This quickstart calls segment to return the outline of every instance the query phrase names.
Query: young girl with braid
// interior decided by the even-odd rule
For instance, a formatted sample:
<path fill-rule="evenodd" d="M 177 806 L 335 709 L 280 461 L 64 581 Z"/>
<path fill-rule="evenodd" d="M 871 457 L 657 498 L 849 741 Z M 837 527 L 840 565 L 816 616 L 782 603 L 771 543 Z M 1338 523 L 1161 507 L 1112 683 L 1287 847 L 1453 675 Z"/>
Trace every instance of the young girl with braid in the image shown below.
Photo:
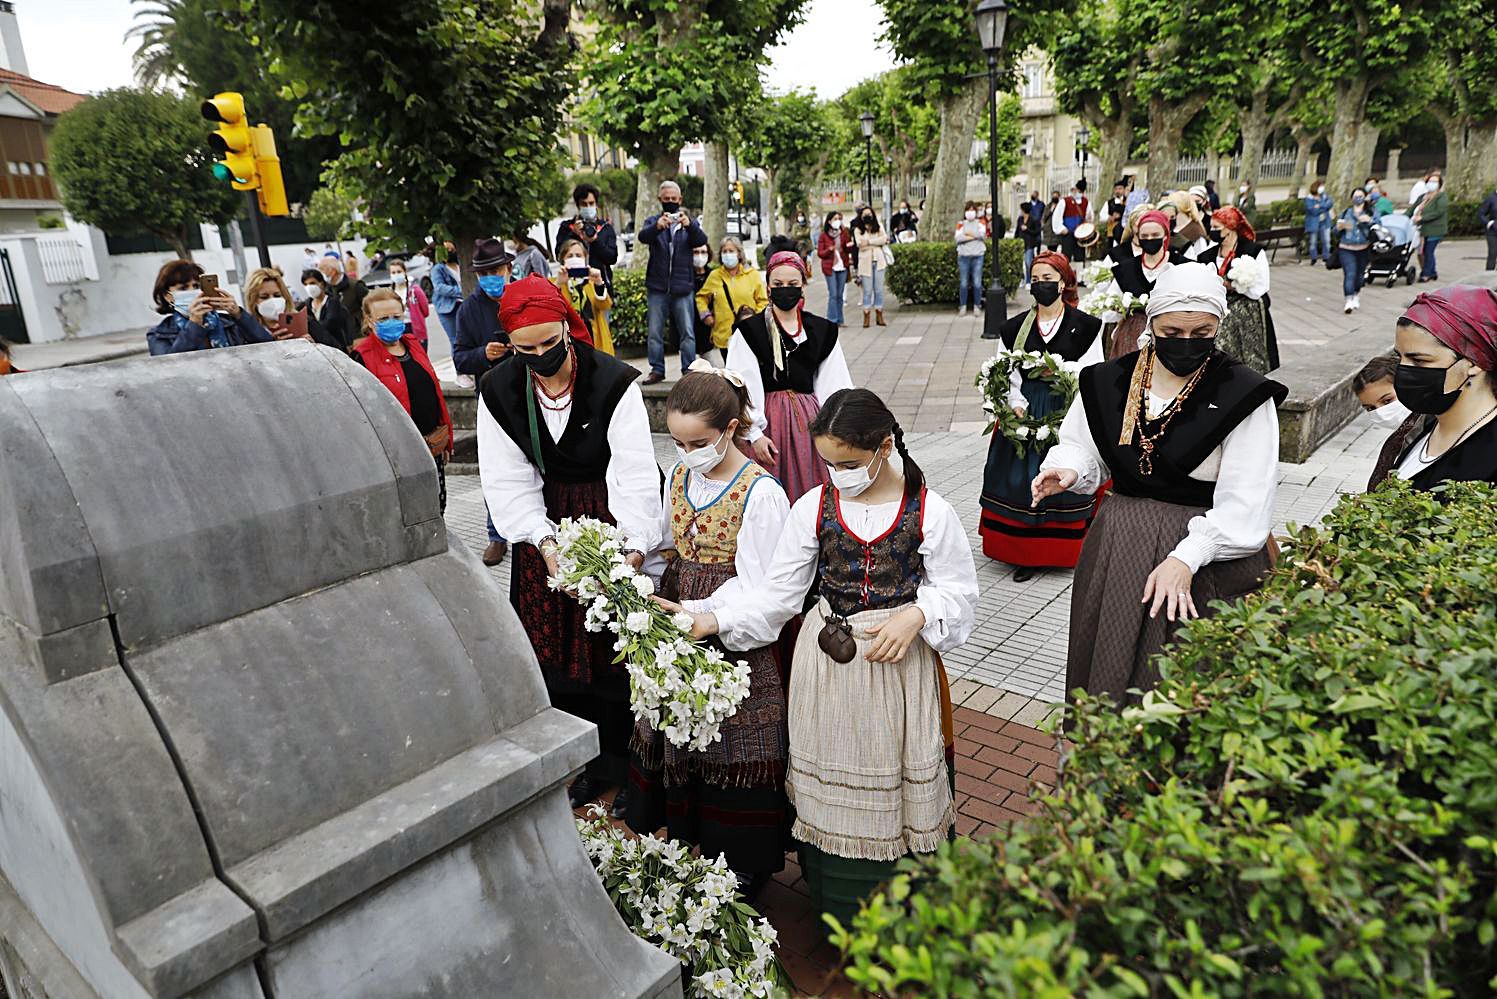
<path fill-rule="evenodd" d="M 673 746 L 658 731 L 639 721 L 632 740 L 631 793 L 625 819 L 630 828 L 645 834 L 665 826 L 670 837 L 698 845 L 704 857 L 725 855 L 746 897 L 752 899 L 775 872 L 783 869 L 787 823 L 784 783 L 788 743 L 784 689 L 771 647 L 779 632 L 761 639 L 722 640 L 730 659 L 747 661 L 751 669 L 749 698 L 721 726 L 721 740 L 701 752 Z M 674 387 L 666 400 L 667 424 L 679 455 L 664 484 L 662 537 L 678 553 L 662 581 L 662 594 L 672 599 L 708 598 L 730 604 L 762 586 L 791 505 L 779 483 L 736 446 L 751 423 L 748 393 L 739 375 L 698 358 Z"/>
<path fill-rule="evenodd" d="M 812 489 L 793 504 L 765 580 L 725 601 L 715 596 L 684 603 L 694 618 L 693 635 L 717 635 L 731 648 L 770 642 L 801 607 L 813 581 L 819 581 L 819 601 L 806 618 L 795 648 L 789 696 L 789 763 L 785 789 L 796 814 L 793 831 L 814 905 L 846 923 L 864 897 L 889 878 L 900 856 L 933 851 L 951 832 L 954 820 L 951 778 L 943 731 L 943 678 L 937 654 L 962 645 L 972 630 L 978 593 L 973 556 L 964 527 L 949 502 L 927 488 L 921 471 L 905 447 L 902 430 L 883 401 L 866 389 L 844 389 L 830 396 L 809 429 L 832 483 Z"/>

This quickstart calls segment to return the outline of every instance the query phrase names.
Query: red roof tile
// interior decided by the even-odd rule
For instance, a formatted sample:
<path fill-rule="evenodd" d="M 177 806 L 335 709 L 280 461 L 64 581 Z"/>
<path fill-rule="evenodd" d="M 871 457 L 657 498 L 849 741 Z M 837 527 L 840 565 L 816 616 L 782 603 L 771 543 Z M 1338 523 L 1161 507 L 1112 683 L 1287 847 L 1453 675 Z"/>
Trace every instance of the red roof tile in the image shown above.
<path fill-rule="evenodd" d="M 58 86 L 45 83 L 7 69 L 0 68 L 0 86 L 6 86 L 16 91 L 22 97 L 48 114 L 60 114 L 72 108 L 85 99 L 85 95 L 75 93 Z"/>

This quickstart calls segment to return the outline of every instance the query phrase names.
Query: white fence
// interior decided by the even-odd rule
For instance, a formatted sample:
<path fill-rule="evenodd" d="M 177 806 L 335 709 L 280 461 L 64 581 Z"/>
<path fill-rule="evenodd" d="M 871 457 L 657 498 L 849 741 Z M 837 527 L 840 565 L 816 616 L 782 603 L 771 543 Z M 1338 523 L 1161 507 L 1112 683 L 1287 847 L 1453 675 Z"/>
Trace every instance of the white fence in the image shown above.
<path fill-rule="evenodd" d="M 1269 149 L 1264 153 L 1259 165 L 1258 181 L 1291 181 L 1297 154 L 1295 149 Z M 1217 161 L 1215 156 L 1180 157 L 1175 174 L 1175 186 L 1180 187 L 1202 184 L 1208 179 L 1217 179 L 1215 175 Z M 1237 154 L 1228 161 L 1225 180 L 1230 183 L 1239 179 L 1242 158 Z"/>
<path fill-rule="evenodd" d="M 66 233 L 37 235 L 34 239 L 45 283 L 55 285 L 84 280 L 90 277 L 97 277 L 97 269 L 93 264 L 91 247 L 86 248 L 72 232 Z"/>

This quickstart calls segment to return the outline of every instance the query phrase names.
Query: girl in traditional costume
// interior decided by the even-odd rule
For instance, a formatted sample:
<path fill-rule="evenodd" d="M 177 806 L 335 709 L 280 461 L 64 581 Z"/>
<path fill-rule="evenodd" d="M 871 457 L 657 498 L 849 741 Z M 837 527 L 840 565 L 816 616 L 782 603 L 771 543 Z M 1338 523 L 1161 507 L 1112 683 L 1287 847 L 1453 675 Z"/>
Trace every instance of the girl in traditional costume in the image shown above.
<path fill-rule="evenodd" d="M 534 648 L 553 706 L 598 724 L 601 753 L 570 788 L 573 806 L 585 804 L 626 779 L 629 741 L 633 726 L 627 672 L 615 659 L 611 634 L 587 632 L 583 605 L 547 584 L 557 570 L 555 524 L 563 518 L 592 517 L 620 527 L 626 536 L 626 555 L 637 568 L 659 542 L 661 517 L 659 473 L 636 369 L 588 345 L 585 322 L 555 285 L 537 274 L 507 285 L 498 305 L 500 322 L 508 334 L 513 354 L 484 375 L 476 421 L 480 472 L 485 499 L 497 529 L 515 545 L 510 598 Z M 622 790 L 614 806 L 621 813 L 628 795 Z"/>
<path fill-rule="evenodd" d="M 785 788 L 796 813 L 793 831 L 814 905 L 846 923 L 864 897 L 890 876 L 900 856 L 934 851 L 953 830 L 953 786 L 943 726 L 947 709 L 938 654 L 963 644 L 972 630 L 978 593 L 972 554 L 962 523 L 950 504 L 925 486 L 923 475 L 904 447 L 902 430 L 882 400 L 864 388 L 832 394 L 814 422 L 811 434 L 833 482 L 806 493 L 792 508 L 767 576 L 759 586 L 736 593 L 734 599 L 688 602 L 697 635 L 718 634 L 730 648 L 769 642 L 799 609 L 814 580 L 821 596 L 797 639 L 789 698 L 790 759 Z M 899 452 L 899 470 L 889 459 Z"/>
<path fill-rule="evenodd" d="M 985 555 L 1015 566 L 1015 581 L 1031 579 L 1037 567 L 1074 567 L 1101 493 L 1064 493 L 1046 499 L 1038 508 L 1031 503 L 1031 486 L 1047 447 L 1032 441 L 1023 454 L 995 427 L 990 443 L 981 499 L 980 532 Z M 1063 369 L 1073 372 L 1103 360 L 1100 320 L 1077 309 L 1076 277 L 1068 260 L 1062 254 L 1046 252 L 1036 256 L 1030 271 L 1030 288 L 1037 307 L 1007 320 L 1000 329 L 1003 349 L 1053 354 Z M 1012 369 L 1007 402 L 1015 412 L 1041 418 L 1061 408 L 1066 401 L 1050 382 Z"/>
<path fill-rule="evenodd" d="M 759 464 L 777 476 L 792 503 L 809 490 L 827 481 L 825 470 L 812 445 L 809 427 L 827 398 L 835 392 L 853 385 L 839 342 L 837 325 L 805 311 L 803 295 L 808 273 L 800 255 L 792 250 L 772 254 L 766 271 L 771 305 L 762 312 L 739 321 L 729 341 L 726 365 L 744 381 L 752 403 L 755 422 L 744 433 Z"/>
<path fill-rule="evenodd" d="M 1208 612 L 1211 600 L 1229 600 L 1256 589 L 1271 564 L 1268 547 L 1277 477 L 1278 429 L 1276 407 L 1288 391 L 1216 349 L 1216 332 L 1227 309 L 1226 295 L 1214 267 L 1184 262 L 1159 277 L 1147 307 L 1150 337 L 1143 349 L 1081 371 L 1079 392 L 1033 485 L 1034 502 L 1067 491 L 1086 493 L 1111 477 L 1112 486 L 1083 545 L 1073 587 L 1066 689 L 1108 696 L 1121 707 L 1133 689 L 1148 690 L 1160 679 L 1154 657 L 1184 620 Z"/>
<path fill-rule="evenodd" d="M 787 820 L 784 786 L 788 742 L 785 693 L 771 647 L 772 641 L 725 645 L 729 659 L 746 659 L 751 669 L 749 698 L 721 725 L 721 740 L 702 751 L 672 746 L 659 731 L 642 722 L 636 724 L 627 823 L 637 832 L 648 833 L 665 826 L 669 837 L 696 844 L 707 858 L 724 855 L 751 900 L 773 873 L 783 869 Z M 734 445 L 751 421 L 747 391 L 737 375 L 698 359 L 667 397 L 667 423 L 680 459 L 668 473 L 663 499 L 665 544 L 677 553 L 663 583 L 661 595 L 673 600 L 711 599 L 728 605 L 762 586 L 791 506 L 778 482 Z"/>

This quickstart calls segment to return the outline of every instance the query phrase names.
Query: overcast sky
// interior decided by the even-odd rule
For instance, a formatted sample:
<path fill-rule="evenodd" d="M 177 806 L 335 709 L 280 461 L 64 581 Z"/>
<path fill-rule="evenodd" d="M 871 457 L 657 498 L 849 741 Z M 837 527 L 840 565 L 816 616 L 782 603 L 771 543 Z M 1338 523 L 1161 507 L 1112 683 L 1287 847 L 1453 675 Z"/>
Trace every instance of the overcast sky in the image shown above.
<path fill-rule="evenodd" d="M 31 76 L 85 94 L 133 83 L 130 57 L 133 47 L 123 39 L 133 22 L 134 5 L 128 0 L 14 0 Z M 893 66 L 892 54 L 875 40 L 881 29 L 881 13 L 876 0 L 810 0 L 805 21 L 772 53 L 765 71 L 770 88 L 778 92 L 794 89 L 813 89 L 824 99 L 834 98 L 859 81 Z"/>

